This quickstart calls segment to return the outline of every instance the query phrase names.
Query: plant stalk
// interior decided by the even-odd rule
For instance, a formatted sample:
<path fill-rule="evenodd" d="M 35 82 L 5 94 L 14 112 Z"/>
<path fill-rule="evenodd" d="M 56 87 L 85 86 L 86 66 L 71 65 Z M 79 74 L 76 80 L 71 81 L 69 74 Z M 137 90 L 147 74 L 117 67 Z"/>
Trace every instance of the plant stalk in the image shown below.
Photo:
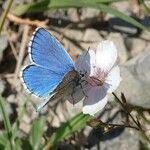
<path fill-rule="evenodd" d="M 11 7 L 13 0 L 8 0 L 6 6 L 6 8 L 5 8 L 3 13 L 2 14 L 0 18 L 0 35 L 6 18 L 9 11 Z"/>

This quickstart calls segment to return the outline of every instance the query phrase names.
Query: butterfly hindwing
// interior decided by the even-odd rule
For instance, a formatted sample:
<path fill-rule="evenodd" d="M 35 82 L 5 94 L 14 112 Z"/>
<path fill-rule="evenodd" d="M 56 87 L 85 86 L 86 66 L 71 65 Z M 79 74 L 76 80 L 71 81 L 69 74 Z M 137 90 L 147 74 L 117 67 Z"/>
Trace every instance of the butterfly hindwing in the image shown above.
<path fill-rule="evenodd" d="M 55 90 L 54 90 L 52 94 L 51 93 L 48 99 L 47 99 L 39 105 L 38 104 L 37 111 L 41 111 L 44 106 L 50 101 L 48 100 L 58 100 L 64 97 L 66 98 L 66 96 L 71 95 L 74 93 L 74 89 L 78 80 L 79 76 L 78 72 L 74 70 L 72 71 L 71 71 L 65 75 L 62 81 L 62 83 L 61 81 Z"/>
<path fill-rule="evenodd" d="M 23 69 L 22 74 L 22 81 L 26 89 L 30 91 L 32 93 L 40 97 L 48 97 L 50 93 L 54 91 L 54 90 L 59 84 L 63 79 L 64 76 L 60 74 L 57 74 L 53 71 L 43 68 L 39 66 L 34 65 L 30 65 Z"/>

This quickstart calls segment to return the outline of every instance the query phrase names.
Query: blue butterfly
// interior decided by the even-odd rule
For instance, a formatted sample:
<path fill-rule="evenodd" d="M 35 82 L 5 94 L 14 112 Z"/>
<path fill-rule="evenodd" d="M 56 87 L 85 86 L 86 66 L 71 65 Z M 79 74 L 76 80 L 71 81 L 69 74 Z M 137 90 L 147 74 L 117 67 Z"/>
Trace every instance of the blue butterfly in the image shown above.
<path fill-rule="evenodd" d="M 30 93 L 39 97 L 43 97 L 44 101 L 37 107 L 37 111 L 40 111 L 49 101 L 50 100 L 65 96 L 67 96 L 73 94 L 74 90 L 74 89 L 78 84 L 80 79 L 80 75 L 78 71 L 76 71 L 75 66 L 73 61 L 64 48 L 57 40 L 57 39 L 50 34 L 46 29 L 40 27 L 36 29 L 30 41 L 28 51 L 31 63 L 31 64 L 23 68 L 21 72 L 21 79 L 24 86 Z"/>

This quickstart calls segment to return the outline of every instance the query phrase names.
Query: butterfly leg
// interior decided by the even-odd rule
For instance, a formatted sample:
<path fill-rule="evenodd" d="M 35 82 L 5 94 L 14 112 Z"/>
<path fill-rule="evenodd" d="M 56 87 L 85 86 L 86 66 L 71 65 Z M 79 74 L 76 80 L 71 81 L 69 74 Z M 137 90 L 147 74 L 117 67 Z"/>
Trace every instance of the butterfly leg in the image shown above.
<path fill-rule="evenodd" d="M 82 79 L 84 76 L 82 75 L 80 82 L 78 83 L 81 89 L 82 89 L 82 92 L 85 97 L 88 97 L 84 91 L 83 84 L 85 85 L 89 83 L 86 80 Z M 82 83 L 84 83 L 82 84 Z"/>
<path fill-rule="evenodd" d="M 82 89 L 82 92 L 85 97 L 88 97 L 84 91 L 84 89 L 81 83 L 79 84 L 81 89 Z"/>
<path fill-rule="evenodd" d="M 71 96 L 73 100 L 73 104 L 72 102 L 73 106 L 75 103 L 74 93 L 75 93 L 76 84 L 73 85 L 73 89 L 71 95 Z M 76 83 L 76 80 L 73 82 Z"/>

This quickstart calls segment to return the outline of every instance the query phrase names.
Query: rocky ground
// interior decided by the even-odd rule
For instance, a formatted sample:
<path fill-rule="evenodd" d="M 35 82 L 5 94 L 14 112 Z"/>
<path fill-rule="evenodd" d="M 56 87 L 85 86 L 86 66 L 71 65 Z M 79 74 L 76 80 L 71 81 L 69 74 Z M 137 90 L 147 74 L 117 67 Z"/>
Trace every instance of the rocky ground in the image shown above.
<path fill-rule="evenodd" d="M 146 31 L 142 31 L 133 26 L 132 26 L 117 18 L 101 13 L 95 9 L 86 8 L 78 10 L 73 8 L 66 10 L 58 10 L 46 12 L 41 15 L 42 19 L 46 18 L 49 19 L 49 30 L 60 40 L 74 60 L 75 62 L 78 55 L 89 48 L 95 49 L 98 43 L 105 39 L 110 39 L 114 42 L 118 50 L 118 60 L 121 70 L 122 81 L 119 87 L 115 93 L 120 96 L 121 92 L 125 94 L 128 102 L 134 109 L 133 114 L 143 116 L 142 123 L 148 137 L 150 137 L 150 60 L 150 32 Z M 20 80 L 18 77 L 21 67 L 26 64 L 29 64 L 29 59 L 27 55 L 27 44 L 31 35 L 35 28 L 28 25 L 21 25 L 7 20 L 4 27 L 2 34 L 0 37 L 0 94 L 6 99 L 7 103 L 6 108 L 11 116 L 12 123 L 17 113 L 22 106 L 28 95 L 22 87 Z M 133 129 L 120 129 L 116 130 L 104 136 L 101 131 L 86 127 L 81 136 L 82 136 L 84 140 L 76 143 L 75 146 L 66 143 L 62 143 L 61 148 L 76 149 L 89 149 L 94 150 L 99 149 L 103 150 L 120 149 L 124 150 L 129 149 L 133 150 L 144 149 L 145 145 L 150 148 L 148 143 Z M 57 102 L 50 103 L 44 110 L 43 114 L 48 116 L 47 119 L 52 127 L 59 127 L 60 123 L 66 120 L 70 117 L 81 111 L 80 102 L 77 106 L 73 106 L 67 101 Z M 122 114 L 118 105 L 115 101 L 113 96 L 110 95 L 109 100 L 110 104 L 106 108 L 101 114 L 101 119 L 105 121 L 111 118 L 115 122 L 122 122 Z M 27 112 L 24 116 L 20 128 L 24 134 L 28 134 L 30 130 L 32 121 L 39 115 L 35 111 L 34 104 L 36 104 L 37 99 L 33 97 L 31 102 L 28 103 Z M 141 13 L 137 15 L 137 12 L 133 12 L 128 1 L 123 3 L 125 4 L 115 3 L 113 6 L 131 15 L 133 13 L 140 18 L 140 22 L 144 24 L 145 26 L 150 27 L 150 15 Z M 39 19 L 40 17 L 35 18 Z"/>

